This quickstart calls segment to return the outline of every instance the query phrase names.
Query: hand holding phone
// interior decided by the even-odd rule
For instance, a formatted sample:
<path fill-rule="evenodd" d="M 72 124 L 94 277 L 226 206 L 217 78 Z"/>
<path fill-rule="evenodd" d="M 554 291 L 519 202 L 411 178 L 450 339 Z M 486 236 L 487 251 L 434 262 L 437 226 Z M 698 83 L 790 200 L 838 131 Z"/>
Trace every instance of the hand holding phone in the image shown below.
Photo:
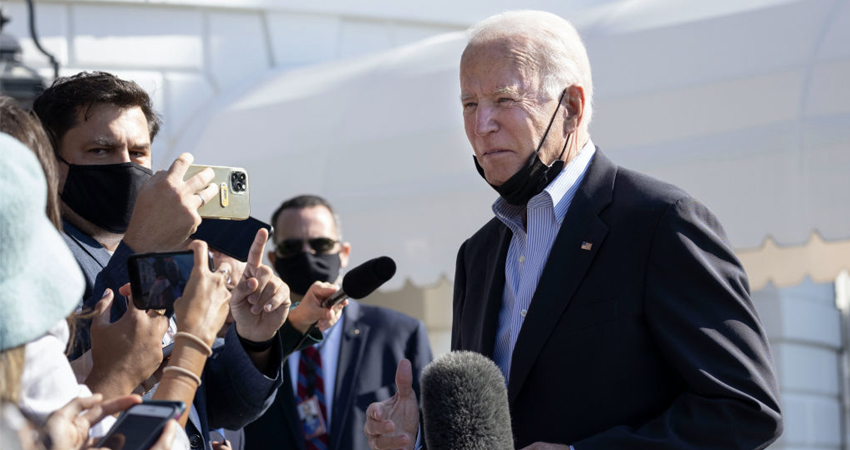
<path fill-rule="evenodd" d="M 113 450 L 146 450 L 151 449 L 161 436 L 165 427 L 169 420 L 179 418 L 185 409 L 185 404 L 181 402 L 159 401 L 147 401 L 133 406 L 126 410 L 106 435 L 95 446 Z"/>
<path fill-rule="evenodd" d="M 227 280 L 230 276 L 231 268 L 227 262 L 223 262 L 213 273 L 208 266 L 209 256 L 208 246 L 204 241 L 195 240 L 189 244 L 189 248 L 194 252 L 194 266 L 182 296 L 174 304 L 174 312 L 178 331 L 189 333 L 201 339 L 211 346 L 217 334 L 227 317 L 231 295 L 227 285 Z"/>
<path fill-rule="evenodd" d="M 142 310 L 146 309 L 163 310 L 170 316 L 175 301 L 182 296 L 190 277 L 194 265 L 195 257 L 191 250 L 176 252 L 150 253 L 130 255 L 127 262 L 133 301 L 135 307 Z M 211 256 L 208 261 L 209 269 L 213 269 Z"/>
<path fill-rule="evenodd" d="M 216 190 L 216 194 L 207 198 L 198 210 L 198 214 L 203 218 L 213 218 L 243 220 L 248 218 L 250 213 L 249 184 L 247 171 L 243 168 L 235 167 L 192 165 L 187 169 L 184 179 L 188 179 L 198 173 L 208 168 L 212 169 L 216 173 L 212 182 Z"/>
<path fill-rule="evenodd" d="M 138 253 L 172 250 L 182 245 L 201 221 L 198 210 L 201 205 L 201 199 L 213 199 L 217 194 L 217 188 L 211 183 L 215 175 L 213 169 L 200 171 L 193 176 L 186 179 L 185 175 L 194 158 L 188 153 L 183 153 L 178 157 L 167 171 L 158 171 L 142 187 L 137 196 L 130 223 L 122 240 Z"/>

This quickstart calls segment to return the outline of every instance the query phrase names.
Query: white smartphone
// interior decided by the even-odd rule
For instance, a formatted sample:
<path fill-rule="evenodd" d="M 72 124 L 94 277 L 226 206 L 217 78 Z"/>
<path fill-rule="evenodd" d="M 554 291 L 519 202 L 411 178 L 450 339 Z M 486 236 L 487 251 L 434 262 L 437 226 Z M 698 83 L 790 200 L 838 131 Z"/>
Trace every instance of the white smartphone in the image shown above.
<path fill-rule="evenodd" d="M 159 401 L 150 401 L 132 406 L 123 413 L 107 434 L 96 444 L 96 448 L 107 448 L 113 450 L 149 450 L 159 438 L 168 420 L 178 418 L 183 413 L 185 406 L 183 402 Z"/>

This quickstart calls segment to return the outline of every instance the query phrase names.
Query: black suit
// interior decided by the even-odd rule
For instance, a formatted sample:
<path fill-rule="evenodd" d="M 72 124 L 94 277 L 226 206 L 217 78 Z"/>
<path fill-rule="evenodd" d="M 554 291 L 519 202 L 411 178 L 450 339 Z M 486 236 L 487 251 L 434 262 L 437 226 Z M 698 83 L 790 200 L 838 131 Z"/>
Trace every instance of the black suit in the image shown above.
<path fill-rule="evenodd" d="M 366 419 L 365 411 L 371 403 L 385 400 L 396 393 L 395 374 L 399 360 L 406 358 L 411 360 L 414 378 L 414 391 L 419 392 L 419 376 L 432 357 L 429 341 L 423 323 L 406 315 L 384 308 L 365 305 L 352 300 L 346 308 L 342 321 L 342 332 L 331 416 L 331 436 L 329 450 L 369 450 L 368 442 L 363 429 Z M 245 427 L 246 441 L 246 450 L 305 449 L 303 433 L 296 409 L 296 401 L 287 361 L 283 369 L 284 381 L 273 404 L 264 415 L 255 422 Z"/>
<path fill-rule="evenodd" d="M 781 433 L 777 385 L 766 338 L 750 299 L 746 275 L 727 243 L 719 222 L 706 208 L 675 187 L 618 167 L 597 150 L 562 224 L 541 277 L 514 349 L 508 391 L 517 449 L 538 441 L 575 445 L 576 450 L 605 449 L 762 449 Z M 497 219 L 493 219 L 462 245 L 458 257 L 455 282 L 452 348 L 477 351 L 492 358 L 505 280 L 505 263 L 512 232 Z"/>

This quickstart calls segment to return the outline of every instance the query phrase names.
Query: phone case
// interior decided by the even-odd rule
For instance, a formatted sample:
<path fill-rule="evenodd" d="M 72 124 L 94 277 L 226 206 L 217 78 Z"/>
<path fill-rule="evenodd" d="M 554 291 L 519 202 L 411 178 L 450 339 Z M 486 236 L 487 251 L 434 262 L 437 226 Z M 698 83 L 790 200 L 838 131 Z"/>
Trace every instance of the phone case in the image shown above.
<path fill-rule="evenodd" d="M 207 167 L 214 169 L 215 177 L 211 183 L 216 185 L 218 192 L 213 198 L 207 200 L 205 204 L 197 210 L 202 218 L 210 218 L 240 220 L 246 219 L 250 216 L 249 180 L 247 171 L 243 168 L 236 167 L 218 166 L 190 165 L 184 177 L 185 181 Z"/>
<path fill-rule="evenodd" d="M 116 422 L 106 435 L 95 446 L 112 450 L 148 450 L 158 439 L 167 421 L 173 419 L 178 419 L 185 410 L 185 403 L 178 401 L 145 401 L 126 410 L 119 416 Z M 162 414 L 155 416 L 146 416 L 147 420 L 138 421 L 139 417 L 133 413 L 135 407 L 152 407 L 162 408 Z"/>

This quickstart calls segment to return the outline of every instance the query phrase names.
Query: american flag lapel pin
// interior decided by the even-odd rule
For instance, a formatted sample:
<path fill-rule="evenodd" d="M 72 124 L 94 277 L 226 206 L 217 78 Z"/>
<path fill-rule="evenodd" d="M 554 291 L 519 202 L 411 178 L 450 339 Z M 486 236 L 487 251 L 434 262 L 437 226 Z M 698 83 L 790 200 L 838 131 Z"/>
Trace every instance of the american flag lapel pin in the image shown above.
<path fill-rule="evenodd" d="M 583 250 L 590 251 L 592 248 L 592 243 L 585 241 L 583 241 L 581 245 L 581 249 Z"/>

